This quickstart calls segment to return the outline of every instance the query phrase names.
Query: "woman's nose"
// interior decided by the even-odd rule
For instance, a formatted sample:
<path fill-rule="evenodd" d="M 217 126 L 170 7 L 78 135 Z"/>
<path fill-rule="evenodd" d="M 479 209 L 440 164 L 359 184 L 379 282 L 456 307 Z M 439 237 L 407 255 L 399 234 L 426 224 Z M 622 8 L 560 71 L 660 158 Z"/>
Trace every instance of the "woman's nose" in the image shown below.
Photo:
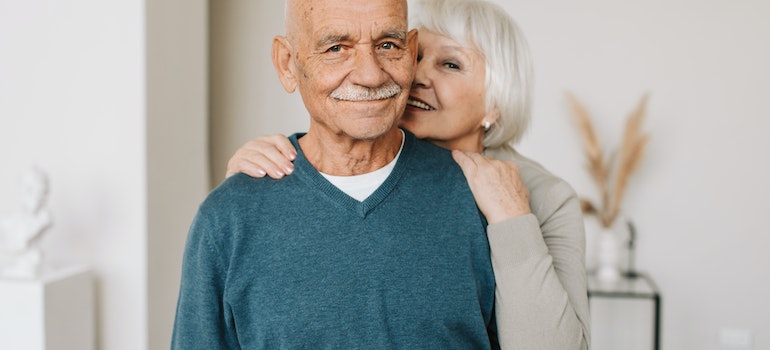
<path fill-rule="evenodd" d="M 418 60 L 415 73 L 414 80 L 412 86 L 415 87 L 430 88 L 430 80 L 429 75 L 428 68 L 425 62 L 421 60 Z"/>

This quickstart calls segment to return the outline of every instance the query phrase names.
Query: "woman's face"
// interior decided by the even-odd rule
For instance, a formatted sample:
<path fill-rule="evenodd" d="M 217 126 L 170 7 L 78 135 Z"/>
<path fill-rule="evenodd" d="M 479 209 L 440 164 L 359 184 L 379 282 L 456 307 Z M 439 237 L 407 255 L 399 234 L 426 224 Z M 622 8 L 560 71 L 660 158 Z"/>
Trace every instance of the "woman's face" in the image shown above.
<path fill-rule="evenodd" d="M 448 37 L 421 28 L 418 35 L 419 43 L 417 68 L 409 99 L 400 125 L 421 138 L 445 148 L 479 152 L 483 150 L 482 142 L 484 135 L 483 122 L 486 116 L 485 97 L 485 60 L 475 48 L 463 45 Z M 487 118 L 491 123 L 496 120 Z"/>

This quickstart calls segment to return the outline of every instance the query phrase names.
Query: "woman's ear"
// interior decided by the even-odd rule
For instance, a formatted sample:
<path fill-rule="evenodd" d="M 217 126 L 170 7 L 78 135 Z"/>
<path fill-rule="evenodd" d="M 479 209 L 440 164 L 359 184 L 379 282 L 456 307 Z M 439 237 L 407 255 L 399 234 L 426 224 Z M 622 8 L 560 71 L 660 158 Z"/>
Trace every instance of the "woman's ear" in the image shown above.
<path fill-rule="evenodd" d="M 482 123 L 488 122 L 492 125 L 493 125 L 499 121 L 500 115 L 499 109 L 495 106 L 491 111 L 486 114 L 482 121 Z"/>
<path fill-rule="evenodd" d="M 293 93 L 297 87 L 297 80 L 292 59 L 292 51 L 291 46 L 286 37 L 282 36 L 277 36 L 273 39 L 272 48 L 272 58 L 274 66 L 278 74 L 279 79 L 285 90 L 289 93 Z"/>

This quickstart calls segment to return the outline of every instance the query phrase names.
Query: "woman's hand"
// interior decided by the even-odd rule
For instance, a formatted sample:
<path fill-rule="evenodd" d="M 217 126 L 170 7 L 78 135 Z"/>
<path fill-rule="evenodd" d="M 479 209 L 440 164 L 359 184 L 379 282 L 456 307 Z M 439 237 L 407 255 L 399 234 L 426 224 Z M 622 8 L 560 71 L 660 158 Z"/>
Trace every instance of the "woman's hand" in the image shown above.
<path fill-rule="evenodd" d="M 275 179 L 279 179 L 292 173 L 294 169 L 292 162 L 297 156 L 295 149 L 286 136 L 278 134 L 263 136 L 248 142 L 239 148 L 228 163 L 226 177 L 242 172 L 253 177 L 260 178 L 267 175 Z"/>
<path fill-rule="evenodd" d="M 489 224 L 500 222 L 515 217 L 531 213 L 529 202 L 529 192 L 520 177 L 518 167 L 514 162 L 497 160 L 485 157 L 481 154 L 454 150 L 452 154 L 454 159 L 460 166 L 467 180 L 476 202 Z"/>

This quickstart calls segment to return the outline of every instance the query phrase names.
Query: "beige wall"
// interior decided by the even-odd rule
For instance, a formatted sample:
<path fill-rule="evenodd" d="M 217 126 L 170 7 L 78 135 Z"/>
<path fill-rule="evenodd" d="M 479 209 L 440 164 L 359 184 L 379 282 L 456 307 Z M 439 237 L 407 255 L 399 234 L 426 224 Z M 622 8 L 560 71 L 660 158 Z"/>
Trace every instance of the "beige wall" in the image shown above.
<path fill-rule="evenodd" d="M 646 126 L 652 135 L 646 159 L 636 177 L 632 179 L 624 209 L 639 229 L 638 266 L 655 277 L 664 294 L 663 345 L 666 349 L 719 349 L 719 332 L 723 329 L 747 329 L 754 333 L 754 349 L 770 348 L 769 279 L 770 259 L 764 251 L 770 244 L 763 213 L 769 193 L 770 162 L 760 154 L 769 149 L 770 105 L 765 101 L 769 94 L 770 62 L 770 3 L 759 0 L 734 2 L 685 0 L 616 2 L 596 0 L 577 2 L 562 0 L 528 1 L 497 1 L 517 19 L 529 40 L 536 63 L 536 96 L 533 126 L 520 149 L 571 182 L 581 195 L 592 197 L 595 193 L 584 169 L 580 143 L 562 95 L 568 89 L 584 102 L 600 125 L 601 137 L 609 144 L 616 143 L 624 119 L 644 92 L 651 93 Z M 306 129 L 307 116 L 297 95 L 287 95 L 279 85 L 269 59 L 270 38 L 281 31 L 282 2 L 224 1 L 212 3 L 211 104 L 212 178 L 217 184 L 233 151 L 246 140 L 262 134 L 290 132 Z M 612 315 L 596 315 L 603 328 L 622 321 L 625 312 L 621 303 Z M 614 341 L 604 335 L 629 333 L 625 329 L 595 334 L 597 349 Z M 623 327 L 647 327 L 646 318 Z"/>
<path fill-rule="evenodd" d="M 270 49 L 274 35 L 283 33 L 283 1 L 210 1 L 210 104 L 211 176 L 212 186 L 218 184 L 224 177 L 227 161 L 239 146 L 256 136 L 277 133 L 288 134 L 307 129 L 308 118 L 298 94 L 290 95 L 284 92 L 279 83 L 271 61 Z"/>
<path fill-rule="evenodd" d="M 147 132 L 147 293 L 147 325 L 150 349 L 169 349 L 179 286 L 183 248 L 193 216 L 208 190 L 208 100 L 207 95 L 208 5 L 206 0 L 154 0 L 146 2 L 147 92 L 146 108 Z"/>

